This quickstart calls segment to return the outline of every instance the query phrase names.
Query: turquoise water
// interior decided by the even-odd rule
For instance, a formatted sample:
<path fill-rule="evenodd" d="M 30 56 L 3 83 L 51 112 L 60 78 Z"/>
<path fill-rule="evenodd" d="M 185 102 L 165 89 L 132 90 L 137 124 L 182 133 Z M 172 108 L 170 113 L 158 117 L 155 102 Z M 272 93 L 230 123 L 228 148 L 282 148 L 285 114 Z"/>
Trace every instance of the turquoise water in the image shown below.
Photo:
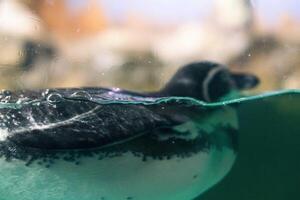
<path fill-rule="evenodd" d="M 53 93 L 42 99 L 27 100 L 23 102 L 7 102 L 0 104 L 0 113 L 5 114 L 0 138 L 4 141 L 11 133 L 3 128 L 10 116 L 30 111 L 33 107 L 57 110 L 70 107 L 75 108 L 89 108 L 89 112 L 101 116 L 110 116 L 111 121 L 105 122 L 98 119 L 93 125 L 101 122 L 103 130 L 113 122 L 118 129 L 120 124 L 127 129 L 136 130 L 141 136 L 133 131 L 121 141 L 117 140 L 113 145 L 104 145 L 99 148 L 81 149 L 40 150 L 35 148 L 21 148 L 1 143 L 0 174 L 0 199 L 6 200 L 25 199 L 68 199 L 73 200 L 89 199 L 110 200 L 126 199 L 189 200 L 201 195 L 198 199 L 273 199 L 284 199 L 288 195 L 293 198 L 299 196 L 300 175 L 298 171 L 300 164 L 298 157 L 300 152 L 300 91 L 291 90 L 268 93 L 249 97 L 236 98 L 216 103 L 204 103 L 191 98 L 153 98 L 143 99 L 127 96 L 121 96 L 116 99 L 100 98 L 90 93 L 66 96 Z M 67 119 L 76 119 L 70 124 L 91 123 L 93 116 L 84 114 L 80 109 L 75 109 Z M 35 126 L 39 130 L 46 120 L 32 111 L 27 123 L 22 125 L 23 130 Z M 60 122 L 64 119 L 58 111 L 57 115 L 46 119 L 60 128 L 66 124 Z M 66 154 L 75 155 L 75 159 L 63 159 Z M 158 122 L 163 124 L 159 129 L 152 129 Z M 149 130 L 156 138 L 148 137 Z M 178 122 L 173 124 L 166 119 Z"/>
<path fill-rule="evenodd" d="M 238 107 L 240 131 L 239 132 L 239 149 L 236 161 L 230 173 L 216 186 L 197 199 L 206 200 L 226 199 L 235 200 L 271 200 L 294 199 L 299 199 L 300 195 L 299 191 L 300 179 L 300 161 L 299 157 L 300 153 L 300 98 L 299 91 L 294 90 L 292 91 L 281 91 L 260 96 L 251 97 L 242 102 Z"/>

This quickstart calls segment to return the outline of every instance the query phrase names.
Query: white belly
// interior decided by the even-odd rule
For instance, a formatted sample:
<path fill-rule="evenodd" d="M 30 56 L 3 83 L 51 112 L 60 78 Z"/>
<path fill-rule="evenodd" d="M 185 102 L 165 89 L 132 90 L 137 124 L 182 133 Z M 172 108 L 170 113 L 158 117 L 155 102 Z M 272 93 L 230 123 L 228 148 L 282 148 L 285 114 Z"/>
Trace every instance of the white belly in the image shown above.
<path fill-rule="evenodd" d="M 15 160 L 8 162 L 0 157 L 0 196 L 5 200 L 107 200 L 189 200 L 196 197 L 216 183 L 225 176 L 230 169 L 235 159 L 235 153 L 230 149 L 224 147 L 222 150 L 212 149 L 208 152 L 199 152 L 188 157 L 183 158 L 175 157 L 169 160 L 156 160 L 149 158 L 145 161 L 142 161 L 141 157 L 137 157 L 130 153 L 127 153 L 121 156 L 99 160 L 93 157 L 81 158 L 79 165 L 61 160 L 56 160 L 54 164 L 49 168 L 34 163 L 26 167 L 23 161 Z"/>

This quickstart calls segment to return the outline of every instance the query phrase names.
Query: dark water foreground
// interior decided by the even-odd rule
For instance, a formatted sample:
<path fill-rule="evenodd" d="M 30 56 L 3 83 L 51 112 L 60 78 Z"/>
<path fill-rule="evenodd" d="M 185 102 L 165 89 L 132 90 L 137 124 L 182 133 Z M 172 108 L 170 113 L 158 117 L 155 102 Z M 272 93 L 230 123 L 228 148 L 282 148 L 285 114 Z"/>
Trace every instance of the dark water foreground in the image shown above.
<path fill-rule="evenodd" d="M 239 141 L 239 152 L 235 163 L 232 169 L 226 177 L 217 185 L 197 199 L 206 200 L 228 199 L 233 200 L 269 200 L 300 199 L 300 194 L 299 190 L 300 182 L 300 103 L 300 96 L 299 91 L 287 91 L 269 95 L 252 98 L 241 103 L 238 107 L 238 111 L 240 124 Z"/>
<path fill-rule="evenodd" d="M 199 198 L 212 200 L 227 199 L 249 200 L 299 198 L 300 170 L 300 92 L 292 90 L 207 104 L 190 98 L 141 98 L 128 95 L 112 95 L 107 91 L 102 92 L 91 90 L 82 91 L 78 93 L 68 89 L 58 91 L 52 90 L 32 92 L 24 98 L 24 94 L 3 94 L 0 110 L 1 117 L 0 148 L 0 200 L 34 199 L 111 200 L 127 199 L 148 200 L 152 199 L 163 200 L 189 200 L 204 192 Z"/>

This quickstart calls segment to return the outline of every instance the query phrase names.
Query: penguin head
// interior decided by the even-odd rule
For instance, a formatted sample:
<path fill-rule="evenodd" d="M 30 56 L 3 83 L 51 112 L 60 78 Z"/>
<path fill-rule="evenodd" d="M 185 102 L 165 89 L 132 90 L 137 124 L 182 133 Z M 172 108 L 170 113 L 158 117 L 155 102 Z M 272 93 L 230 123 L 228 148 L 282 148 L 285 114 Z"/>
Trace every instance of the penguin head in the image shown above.
<path fill-rule="evenodd" d="M 161 91 L 164 95 L 173 96 L 177 96 L 190 97 L 209 102 L 217 101 L 222 97 L 228 94 L 234 90 L 239 90 L 250 89 L 254 87 L 259 83 L 259 79 L 255 76 L 250 74 L 230 72 L 227 66 L 221 64 L 210 62 L 198 62 L 196 63 L 188 64 L 177 71 L 177 72 Z"/>

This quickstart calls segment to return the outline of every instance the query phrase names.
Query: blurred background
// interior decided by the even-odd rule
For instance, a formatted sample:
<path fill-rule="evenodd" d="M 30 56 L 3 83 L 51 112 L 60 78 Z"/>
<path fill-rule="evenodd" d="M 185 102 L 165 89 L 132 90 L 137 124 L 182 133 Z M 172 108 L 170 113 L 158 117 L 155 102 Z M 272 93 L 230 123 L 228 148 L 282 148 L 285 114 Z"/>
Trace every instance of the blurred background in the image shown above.
<path fill-rule="evenodd" d="M 0 0 L 0 88 L 12 89 L 58 87 L 101 86 L 110 87 L 118 87 L 127 89 L 148 91 L 157 89 L 165 83 L 180 66 L 194 61 L 207 60 L 219 62 L 227 65 L 234 70 L 250 72 L 259 76 L 262 82 L 256 92 L 279 89 L 300 88 L 300 0 L 200 0 L 151 0 L 147 1 L 131 0 Z"/>

